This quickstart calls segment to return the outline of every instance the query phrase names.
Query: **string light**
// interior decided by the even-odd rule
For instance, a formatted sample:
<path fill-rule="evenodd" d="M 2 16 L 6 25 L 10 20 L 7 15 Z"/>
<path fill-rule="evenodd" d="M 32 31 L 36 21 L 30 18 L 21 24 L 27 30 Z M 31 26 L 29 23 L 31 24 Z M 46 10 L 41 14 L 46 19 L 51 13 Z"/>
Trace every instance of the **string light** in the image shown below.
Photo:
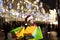
<path fill-rule="evenodd" d="M 20 9 L 20 3 L 18 1 L 17 5 L 17 9 Z"/>
<path fill-rule="evenodd" d="M 20 9 L 20 5 L 19 6 L 18 4 L 17 9 Z"/>
<path fill-rule="evenodd" d="M 8 11 L 8 6 L 6 6 L 6 11 Z"/>
<path fill-rule="evenodd" d="M 22 3 L 22 1 L 19 2 Z"/>
<path fill-rule="evenodd" d="M 5 1 L 4 2 L 5 4 Z"/>
<path fill-rule="evenodd" d="M 34 4 L 37 4 L 36 0 L 35 2 L 34 0 Z"/>
<path fill-rule="evenodd" d="M 25 5 L 25 2 L 24 3 Z"/>
<path fill-rule="evenodd" d="M 23 10 L 23 6 L 22 5 L 21 10 Z"/>
<path fill-rule="evenodd" d="M 14 1 L 15 0 L 12 0 L 12 4 Z"/>
<path fill-rule="evenodd" d="M 18 16 L 20 14 L 17 12 L 15 12 L 15 15 Z"/>
<path fill-rule="evenodd" d="M 18 1 L 17 6 L 21 4 L 19 3 Z"/>
<path fill-rule="evenodd" d="M 17 9 L 23 10 L 21 11 L 23 13 L 24 12 L 24 9 L 26 11 L 26 14 L 33 12 L 33 13 L 35 12 L 38 11 L 37 13 L 39 13 L 39 12 L 41 13 L 39 10 L 39 7 L 42 8 L 41 10 L 43 14 L 44 13 L 45 14 L 45 11 L 44 8 L 42 8 L 43 7 L 43 3 L 42 2 L 40 2 L 40 6 L 38 6 L 38 3 L 40 0 L 35 0 L 35 1 L 33 1 L 33 3 L 29 2 L 28 0 L 24 0 L 24 2 L 21 0 L 17 4 Z M 50 10 L 50 16 L 51 18 L 50 19 L 55 20 L 56 15 L 57 15 L 55 8 L 53 11 Z M 19 16 L 19 13 L 14 10 L 11 11 L 12 14 L 14 16 L 15 15 L 15 18 L 16 16 Z M 44 19 L 39 17 L 38 18 L 36 18 L 36 20 L 40 21 L 40 19 Z M 7 5 L 5 5 L 6 7 L 5 9 L 6 9 L 6 11 L 8 11 L 8 6 Z M 12 0 L 12 4 L 15 0 Z M 6 1 L 4 0 L 4 3 L 6 3 Z M 7 0 L 8 3 L 10 3 L 8 2 L 9 0 Z M 25 16 L 23 16 L 23 19 Z M 46 21 L 45 19 L 43 21 Z M 22 4 L 21 6 L 19 5 Z M 32 7 L 30 8 L 30 6 Z M 25 6 L 27 6 L 25 7 Z M 21 7 L 21 9 L 20 8 Z M 28 7 L 26 8 L 26 7 Z M 32 9 L 32 8 L 34 8 Z M 36 10 L 36 9 L 38 9 Z M 53 13 L 55 13 L 53 14 Z M 44 17 L 45 18 L 45 16 Z M 54 17 L 52 18 L 52 17 Z M 13 4 L 14 5 L 14 4 Z M 27 5 L 28 4 L 28 5 Z M 0 6 L 1 7 L 1 6 Z M 34 10 L 34 11 L 33 11 Z M 33 14 L 34 15 L 34 14 Z M 40 15 L 41 16 L 41 15 Z"/>
<path fill-rule="evenodd" d="M 36 0 L 36 2 L 39 2 L 41 0 Z"/>

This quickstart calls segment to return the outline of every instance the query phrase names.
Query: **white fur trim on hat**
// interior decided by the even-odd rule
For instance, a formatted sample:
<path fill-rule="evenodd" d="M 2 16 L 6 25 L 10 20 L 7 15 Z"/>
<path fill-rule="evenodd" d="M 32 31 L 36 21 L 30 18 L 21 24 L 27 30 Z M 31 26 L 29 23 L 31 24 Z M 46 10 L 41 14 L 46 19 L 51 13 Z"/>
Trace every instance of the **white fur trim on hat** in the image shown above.
<path fill-rule="evenodd" d="M 27 22 L 32 19 L 33 19 L 33 16 L 30 16 L 27 20 Z"/>
<path fill-rule="evenodd" d="M 27 23 L 24 24 L 27 25 Z"/>

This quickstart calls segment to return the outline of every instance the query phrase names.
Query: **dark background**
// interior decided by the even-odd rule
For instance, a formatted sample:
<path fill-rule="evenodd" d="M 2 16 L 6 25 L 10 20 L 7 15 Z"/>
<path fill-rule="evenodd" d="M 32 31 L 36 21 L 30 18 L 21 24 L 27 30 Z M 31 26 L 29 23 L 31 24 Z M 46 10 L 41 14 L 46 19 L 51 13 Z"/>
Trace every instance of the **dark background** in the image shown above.
<path fill-rule="evenodd" d="M 53 9 L 57 7 L 60 8 L 60 7 L 58 7 L 60 3 L 60 0 L 41 0 L 41 1 L 49 6 L 50 6 L 51 9 Z M 57 6 L 56 4 L 57 2 Z"/>

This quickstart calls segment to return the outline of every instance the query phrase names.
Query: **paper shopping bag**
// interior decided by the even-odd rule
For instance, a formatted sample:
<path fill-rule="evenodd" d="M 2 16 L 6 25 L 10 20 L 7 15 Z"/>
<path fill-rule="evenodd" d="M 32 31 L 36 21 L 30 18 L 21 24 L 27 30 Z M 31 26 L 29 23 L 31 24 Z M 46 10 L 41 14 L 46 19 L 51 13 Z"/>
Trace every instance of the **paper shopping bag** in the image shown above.
<path fill-rule="evenodd" d="M 34 33 L 33 34 L 34 39 L 36 36 L 37 27 L 36 26 Z"/>
<path fill-rule="evenodd" d="M 43 36 L 40 26 L 38 26 L 36 32 L 35 38 L 36 40 L 41 39 L 43 39 Z"/>
<path fill-rule="evenodd" d="M 18 31 L 19 33 L 19 31 L 21 28 L 22 27 L 18 27 L 10 31 L 11 34 L 16 34 Z"/>
<path fill-rule="evenodd" d="M 9 32 L 11 33 L 13 38 L 17 38 L 16 35 L 22 28 L 23 27 L 18 27 L 14 29 Z"/>
<path fill-rule="evenodd" d="M 24 35 L 27 36 L 32 36 L 35 30 L 36 26 L 28 26 L 25 31 Z"/>
<path fill-rule="evenodd" d="M 34 38 L 33 34 L 34 34 L 36 27 L 37 26 L 28 26 L 25 31 L 24 36 L 27 38 Z"/>
<path fill-rule="evenodd" d="M 24 37 L 24 33 L 25 27 L 22 27 L 20 31 L 16 33 L 16 37 L 17 39 L 22 38 Z"/>

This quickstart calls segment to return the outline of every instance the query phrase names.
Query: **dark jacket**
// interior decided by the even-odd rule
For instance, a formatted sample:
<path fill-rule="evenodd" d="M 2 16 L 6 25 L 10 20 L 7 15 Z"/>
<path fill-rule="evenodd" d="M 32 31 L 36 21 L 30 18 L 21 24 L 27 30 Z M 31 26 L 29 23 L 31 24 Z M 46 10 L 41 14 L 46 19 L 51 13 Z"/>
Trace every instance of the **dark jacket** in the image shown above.
<path fill-rule="evenodd" d="M 6 22 L 2 24 L 4 25 L 2 26 L 4 31 L 7 32 L 9 32 L 11 29 L 10 24 Z"/>

